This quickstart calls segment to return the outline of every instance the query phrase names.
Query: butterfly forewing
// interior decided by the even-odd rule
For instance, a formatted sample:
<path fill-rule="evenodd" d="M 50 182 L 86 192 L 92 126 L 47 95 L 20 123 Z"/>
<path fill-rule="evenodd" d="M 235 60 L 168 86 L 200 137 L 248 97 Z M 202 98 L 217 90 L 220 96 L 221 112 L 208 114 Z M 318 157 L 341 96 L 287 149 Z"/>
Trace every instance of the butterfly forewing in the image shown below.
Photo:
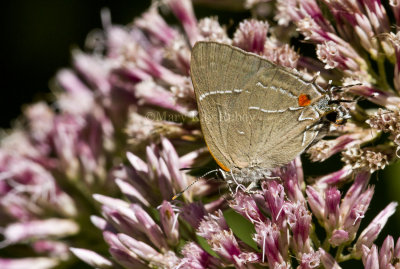
<path fill-rule="evenodd" d="M 227 138 L 229 125 L 236 120 L 237 114 L 233 109 L 236 98 L 244 91 L 244 87 L 247 83 L 257 72 L 261 68 L 274 66 L 273 64 L 253 54 L 249 54 L 225 44 L 210 42 L 199 42 L 193 47 L 191 62 L 191 75 L 196 95 L 197 102 L 200 115 L 200 121 L 206 142 L 210 150 L 216 159 L 226 167 L 231 169 L 232 159 L 228 153 L 232 145 Z"/>
<path fill-rule="evenodd" d="M 320 118 L 311 106 L 300 107 L 298 99 L 300 95 L 306 95 L 312 100 L 318 100 L 321 95 L 315 88 L 313 84 L 303 80 L 296 75 L 282 68 L 261 69 L 246 87 L 253 89 L 246 94 L 242 93 L 236 100 L 234 110 L 247 115 L 251 120 L 240 120 L 230 127 L 228 140 L 234 141 L 235 146 L 231 150 L 234 162 L 240 168 L 255 166 L 263 168 L 272 168 L 289 162 L 302 152 L 314 139 L 320 128 L 318 124 Z"/>
<path fill-rule="evenodd" d="M 277 66 L 265 59 L 254 54 L 245 52 L 229 45 L 212 42 L 197 42 L 193 49 L 191 63 L 191 74 L 200 115 L 200 121 L 206 142 L 211 152 L 221 166 L 229 169 L 236 168 L 258 167 L 267 169 L 288 163 L 303 151 L 314 141 L 322 127 L 320 120 L 321 116 L 317 113 L 313 105 L 299 104 L 299 96 L 303 95 L 312 101 L 320 99 L 321 94 L 313 83 L 305 81 L 293 72 Z"/>

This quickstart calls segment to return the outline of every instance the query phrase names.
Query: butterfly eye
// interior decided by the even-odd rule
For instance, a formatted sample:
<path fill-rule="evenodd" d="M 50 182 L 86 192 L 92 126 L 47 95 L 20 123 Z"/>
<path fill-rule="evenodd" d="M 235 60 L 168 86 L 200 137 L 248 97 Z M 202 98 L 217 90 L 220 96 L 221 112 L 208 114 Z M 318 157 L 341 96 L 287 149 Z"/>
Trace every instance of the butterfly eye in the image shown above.
<path fill-rule="evenodd" d="M 338 118 L 338 112 L 336 111 L 332 111 L 325 115 L 325 117 L 329 122 L 336 123 L 336 122 Z"/>
<path fill-rule="evenodd" d="M 326 120 L 337 125 L 342 125 L 346 123 L 346 117 L 343 117 L 342 113 L 341 113 L 338 111 L 331 111 L 325 115 Z"/>

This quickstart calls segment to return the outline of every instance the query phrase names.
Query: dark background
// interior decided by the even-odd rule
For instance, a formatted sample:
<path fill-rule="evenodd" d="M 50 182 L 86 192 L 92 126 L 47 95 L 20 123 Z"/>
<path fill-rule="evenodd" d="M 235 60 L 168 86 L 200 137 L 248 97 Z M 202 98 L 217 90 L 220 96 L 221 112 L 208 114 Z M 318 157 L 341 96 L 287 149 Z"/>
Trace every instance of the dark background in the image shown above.
<path fill-rule="evenodd" d="M 36 1 L 30 0 L 16 0 L 3 4 L 1 17 L 2 35 L 1 42 L 3 48 L 0 63 L 1 67 L 0 106 L 0 128 L 9 128 L 11 121 L 21 114 L 21 106 L 43 98 L 48 99 L 49 89 L 49 81 L 55 74 L 58 69 L 70 66 L 70 50 L 74 47 L 83 48 L 85 39 L 88 33 L 95 28 L 101 28 L 100 13 L 101 8 L 106 7 L 110 8 L 113 24 L 127 24 L 144 11 L 150 5 L 150 1 L 142 0 L 45 0 Z M 361 229 L 382 209 L 391 201 L 395 200 L 399 201 L 400 185 L 400 166 L 394 165 L 384 171 L 373 175 L 371 183 L 376 185 L 374 198 L 364 220 Z M 391 218 L 381 235 L 377 243 L 381 244 L 386 234 L 390 233 L 394 235 L 396 240 L 399 235 L 400 215 L 397 211 L 395 216 Z M 220 20 L 226 24 L 230 17 L 239 17 L 228 13 L 218 12 Z M 202 17 L 216 12 L 199 8 L 196 13 Z M 348 263 L 344 268 L 353 264 Z M 316 165 L 323 169 L 322 165 Z M 315 168 L 315 164 L 310 167 Z"/>
<path fill-rule="evenodd" d="M 95 28 L 101 28 L 100 9 L 107 6 L 111 11 L 112 21 L 117 24 L 126 24 L 130 22 L 150 5 L 149 0 L 38 0 L 18 0 L 6 2 L 1 9 L 1 36 L 2 50 L 0 63 L 1 67 L 0 106 L 0 128 L 10 128 L 10 122 L 21 113 L 21 105 L 43 98 L 49 91 L 48 81 L 55 75 L 57 70 L 70 65 L 70 50 L 74 47 L 83 48 L 86 35 Z"/>

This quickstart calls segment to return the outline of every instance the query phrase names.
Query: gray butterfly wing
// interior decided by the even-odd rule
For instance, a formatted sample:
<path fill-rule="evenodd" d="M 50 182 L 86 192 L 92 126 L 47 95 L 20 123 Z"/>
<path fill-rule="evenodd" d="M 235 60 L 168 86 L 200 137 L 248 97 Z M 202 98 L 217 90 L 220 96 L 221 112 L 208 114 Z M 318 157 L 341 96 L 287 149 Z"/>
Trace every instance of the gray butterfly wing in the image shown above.
<path fill-rule="evenodd" d="M 244 90 L 245 86 L 261 68 L 268 69 L 276 66 L 268 61 L 254 54 L 248 53 L 229 45 L 213 42 L 197 42 L 192 50 L 191 63 L 191 76 L 196 96 L 199 111 L 200 121 L 205 140 L 210 151 L 221 167 L 226 170 L 230 170 L 233 166 L 233 160 L 229 153 L 234 144 L 228 138 L 228 128 L 236 119 L 233 106 L 237 97 L 241 95 Z"/>
<path fill-rule="evenodd" d="M 314 84 L 305 81 L 292 72 L 279 67 L 260 69 L 256 75 L 245 85 L 246 90 L 236 98 L 234 107 L 232 109 L 242 115 L 248 115 L 243 118 L 239 118 L 231 124 L 228 130 L 228 140 L 233 145 L 230 152 L 233 161 L 236 167 L 241 168 L 257 166 L 263 168 L 271 168 L 288 163 L 302 152 L 317 138 L 320 131 L 323 126 L 320 122 L 321 117 L 311 102 L 309 106 L 299 106 L 299 95 L 303 94 L 313 101 L 320 101 L 321 95 Z"/>

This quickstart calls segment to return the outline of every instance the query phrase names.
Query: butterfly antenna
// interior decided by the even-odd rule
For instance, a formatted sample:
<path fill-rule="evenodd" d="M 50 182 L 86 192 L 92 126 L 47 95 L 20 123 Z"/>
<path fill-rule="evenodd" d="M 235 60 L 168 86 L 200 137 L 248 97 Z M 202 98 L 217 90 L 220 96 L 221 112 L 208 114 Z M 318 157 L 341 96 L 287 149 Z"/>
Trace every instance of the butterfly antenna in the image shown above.
<path fill-rule="evenodd" d="M 350 88 L 354 86 L 361 86 L 364 84 L 360 83 L 356 83 L 351 85 L 341 86 L 338 87 L 338 86 L 331 85 L 331 81 L 330 79 L 329 84 L 332 86 L 328 89 L 328 93 L 331 98 L 329 101 L 330 104 L 350 103 L 352 103 L 357 102 L 363 99 L 365 97 L 359 96 L 352 100 L 340 99 L 333 100 L 333 92 L 343 92 L 343 89 Z"/>
<path fill-rule="evenodd" d="M 181 191 L 177 193 L 177 194 L 172 197 L 172 200 L 174 200 L 181 196 L 183 193 L 193 185 L 199 181 L 201 179 L 199 178 L 198 178 L 190 184 Z"/>
<path fill-rule="evenodd" d="M 183 171 L 188 171 L 193 169 L 195 168 L 181 168 L 178 170 Z"/>
<path fill-rule="evenodd" d="M 185 168 L 181 168 L 178 170 L 183 171 L 187 171 L 197 169 L 202 167 L 183 167 Z"/>
<path fill-rule="evenodd" d="M 199 177 L 194 181 L 186 187 L 181 191 L 172 197 L 172 200 L 174 200 L 178 198 L 179 197 L 193 185 L 196 183 L 202 178 L 214 172 L 217 172 L 218 170 L 219 169 L 216 169 L 209 171 L 204 174 L 203 175 Z M 209 180 L 211 179 L 207 179 L 207 181 Z"/>

